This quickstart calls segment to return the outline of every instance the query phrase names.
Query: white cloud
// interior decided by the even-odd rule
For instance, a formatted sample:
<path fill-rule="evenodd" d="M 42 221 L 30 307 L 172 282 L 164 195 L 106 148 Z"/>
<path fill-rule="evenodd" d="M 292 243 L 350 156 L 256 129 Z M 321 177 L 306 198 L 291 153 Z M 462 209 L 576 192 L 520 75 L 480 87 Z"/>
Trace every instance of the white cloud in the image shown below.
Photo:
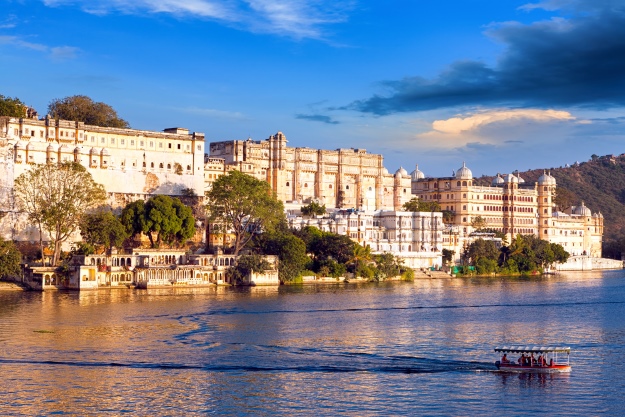
<path fill-rule="evenodd" d="M 113 12 L 119 12 L 131 14 L 156 13 L 166 13 L 181 17 L 191 17 L 217 20 L 222 23 L 254 32 L 269 33 L 301 39 L 306 38 L 321 39 L 325 37 L 325 26 L 346 21 L 348 11 L 352 9 L 354 0 L 227 0 L 223 1 L 211 0 L 43 0 L 45 5 L 51 7 L 66 5 L 79 5 L 84 12 L 101 15 Z"/>
<path fill-rule="evenodd" d="M 531 109 L 516 109 L 514 110 L 491 110 L 478 113 L 464 117 L 455 117 L 445 120 L 437 120 L 432 123 L 433 130 L 443 133 L 456 134 L 469 131 L 474 131 L 493 123 L 529 121 L 536 122 L 569 121 L 576 120 L 569 112 L 563 111 Z"/>
<path fill-rule="evenodd" d="M 305 38 L 320 39 L 325 38 L 325 26 L 346 21 L 348 12 L 353 8 L 354 0 L 230 0 L 223 1 L 211 0 L 134 0 L 130 2 L 126 0 L 42 0 L 47 7 L 56 7 L 64 5 L 77 5 L 87 13 L 102 15 L 113 12 L 141 15 L 145 13 L 165 13 L 181 17 L 193 17 L 203 19 L 213 19 L 225 24 L 253 32 L 269 33 L 301 39 Z"/>
<path fill-rule="evenodd" d="M 80 49 L 75 47 L 67 46 L 52 47 L 42 44 L 26 41 L 19 37 L 6 35 L 4 36 L 0 36 L 0 44 L 8 45 L 20 48 L 28 49 L 44 53 L 47 53 L 50 58 L 58 61 L 71 59 L 75 58 Z"/>
<path fill-rule="evenodd" d="M 240 120 L 245 119 L 244 115 L 239 112 L 234 112 L 215 109 L 195 107 L 186 107 L 184 108 L 173 108 L 172 110 L 179 111 L 185 113 L 194 114 L 206 117 L 223 119 Z"/>

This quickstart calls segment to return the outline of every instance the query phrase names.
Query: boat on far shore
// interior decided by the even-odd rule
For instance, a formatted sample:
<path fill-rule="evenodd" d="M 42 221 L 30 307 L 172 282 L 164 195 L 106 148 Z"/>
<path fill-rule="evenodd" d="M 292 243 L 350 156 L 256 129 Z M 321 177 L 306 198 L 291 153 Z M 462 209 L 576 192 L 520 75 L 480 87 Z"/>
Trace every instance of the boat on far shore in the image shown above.
<path fill-rule="evenodd" d="M 554 347 L 550 346 L 546 347 L 528 346 L 504 346 L 502 347 L 496 347 L 494 351 L 503 354 L 500 360 L 495 361 L 495 365 L 500 372 L 523 373 L 567 373 L 571 372 L 570 359 L 570 347 Z M 508 358 L 508 354 L 520 354 L 517 360 Z"/>

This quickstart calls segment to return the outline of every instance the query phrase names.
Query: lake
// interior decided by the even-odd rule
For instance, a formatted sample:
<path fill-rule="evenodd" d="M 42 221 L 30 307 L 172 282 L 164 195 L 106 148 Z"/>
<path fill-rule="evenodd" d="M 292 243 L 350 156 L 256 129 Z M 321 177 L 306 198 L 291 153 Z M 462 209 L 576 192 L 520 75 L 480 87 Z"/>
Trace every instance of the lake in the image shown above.
<path fill-rule="evenodd" d="M 211 414 L 239 416 L 300 415 L 332 416 L 445 415 L 525 415 L 529 414 L 574 415 L 620 414 L 625 408 L 625 271 L 610 271 L 525 278 L 486 278 L 425 280 L 371 284 L 331 284 L 294 287 L 115 290 L 87 292 L 0 292 L 0 416 L 72 415 L 101 415 L 166 416 Z M 573 372 L 569 375 L 518 375 L 495 373 L 493 346 L 502 345 L 570 345 Z"/>

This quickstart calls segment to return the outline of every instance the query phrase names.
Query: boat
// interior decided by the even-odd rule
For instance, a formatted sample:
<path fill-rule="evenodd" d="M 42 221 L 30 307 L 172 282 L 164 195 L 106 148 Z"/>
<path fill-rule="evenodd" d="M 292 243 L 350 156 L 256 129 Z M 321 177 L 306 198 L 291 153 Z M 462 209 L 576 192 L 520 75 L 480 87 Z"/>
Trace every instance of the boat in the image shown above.
<path fill-rule="evenodd" d="M 496 361 L 495 365 L 500 372 L 523 373 L 567 373 L 571 372 L 571 368 L 569 359 L 570 355 L 570 347 L 556 347 L 550 346 L 546 347 L 528 346 L 504 346 L 502 347 L 496 347 L 493 351 L 503 354 L 500 360 Z M 517 358 L 508 358 L 508 354 L 521 355 Z"/>

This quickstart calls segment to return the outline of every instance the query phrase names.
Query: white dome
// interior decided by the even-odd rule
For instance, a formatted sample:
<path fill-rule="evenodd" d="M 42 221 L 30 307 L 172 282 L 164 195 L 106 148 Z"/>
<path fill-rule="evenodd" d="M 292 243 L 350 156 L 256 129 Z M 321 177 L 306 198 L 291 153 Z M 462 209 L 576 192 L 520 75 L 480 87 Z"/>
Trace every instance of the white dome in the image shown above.
<path fill-rule="evenodd" d="M 416 169 L 411 173 L 411 179 L 414 181 L 425 178 L 425 176 L 423 172 L 419 170 L 418 165 L 416 165 Z"/>
<path fill-rule="evenodd" d="M 511 174 L 506 174 L 503 179 L 505 183 L 518 183 L 519 181 L 517 177 L 515 175 Z"/>
<path fill-rule="evenodd" d="M 592 214 L 591 210 L 587 207 L 585 205 L 583 201 L 582 200 L 581 206 L 576 206 L 573 212 L 575 214 L 583 216 L 592 216 Z"/>
<path fill-rule="evenodd" d="M 493 179 L 492 184 L 494 186 L 496 186 L 504 183 L 504 179 L 501 177 L 499 173 L 498 173 L 496 177 Z"/>
<path fill-rule="evenodd" d="M 408 172 L 402 167 L 400 167 L 395 173 L 395 175 L 407 176 L 408 174 Z"/>
<path fill-rule="evenodd" d="M 92 154 L 98 154 L 101 152 L 96 148 L 91 148 L 89 153 Z"/>
<path fill-rule="evenodd" d="M 21 149 L 25 149 L 25 145 L 21 142 L 17 142 L 14 147 L 17 150 Z"/>
<path fill-rule="evenodd" d="M 517 176 L 517 177 L 519 184 L 525 183 L 525 180 L 523 178 L 518 175 Z"/>
<path fill-rule="evenodd" d="M 456 173 L 455 177 L 458 179 L 472 179 L 472 174 L 471 170 L 467 167 L 465 163 L 463 161 L 463 166 L 456 171 Z"/>
<path fill-rule="evenodd" d="M 548 173 L 544 172 L 538 179 L 538 184 L 541 185 L 556 185 L 556 181 L 555 178 Z"/>
<path fill-rule="evenodd" d="M 105 148 L 104 147 L 101 151 L 101 155 L 110 155 L 108 150 Z"/>
<path fill-rule="evenodd" d="M 69 153 L 71 152 L 69 146 L 65 145 L 63 145 L 59 148 L 59 152 L 64 153 Z"/>
<path fill-rule="evenodd" d="M 55 152 L 56 150 L 55 146 L 51 144 L 47 147 L 46 151 L 51 152 Z"/>

